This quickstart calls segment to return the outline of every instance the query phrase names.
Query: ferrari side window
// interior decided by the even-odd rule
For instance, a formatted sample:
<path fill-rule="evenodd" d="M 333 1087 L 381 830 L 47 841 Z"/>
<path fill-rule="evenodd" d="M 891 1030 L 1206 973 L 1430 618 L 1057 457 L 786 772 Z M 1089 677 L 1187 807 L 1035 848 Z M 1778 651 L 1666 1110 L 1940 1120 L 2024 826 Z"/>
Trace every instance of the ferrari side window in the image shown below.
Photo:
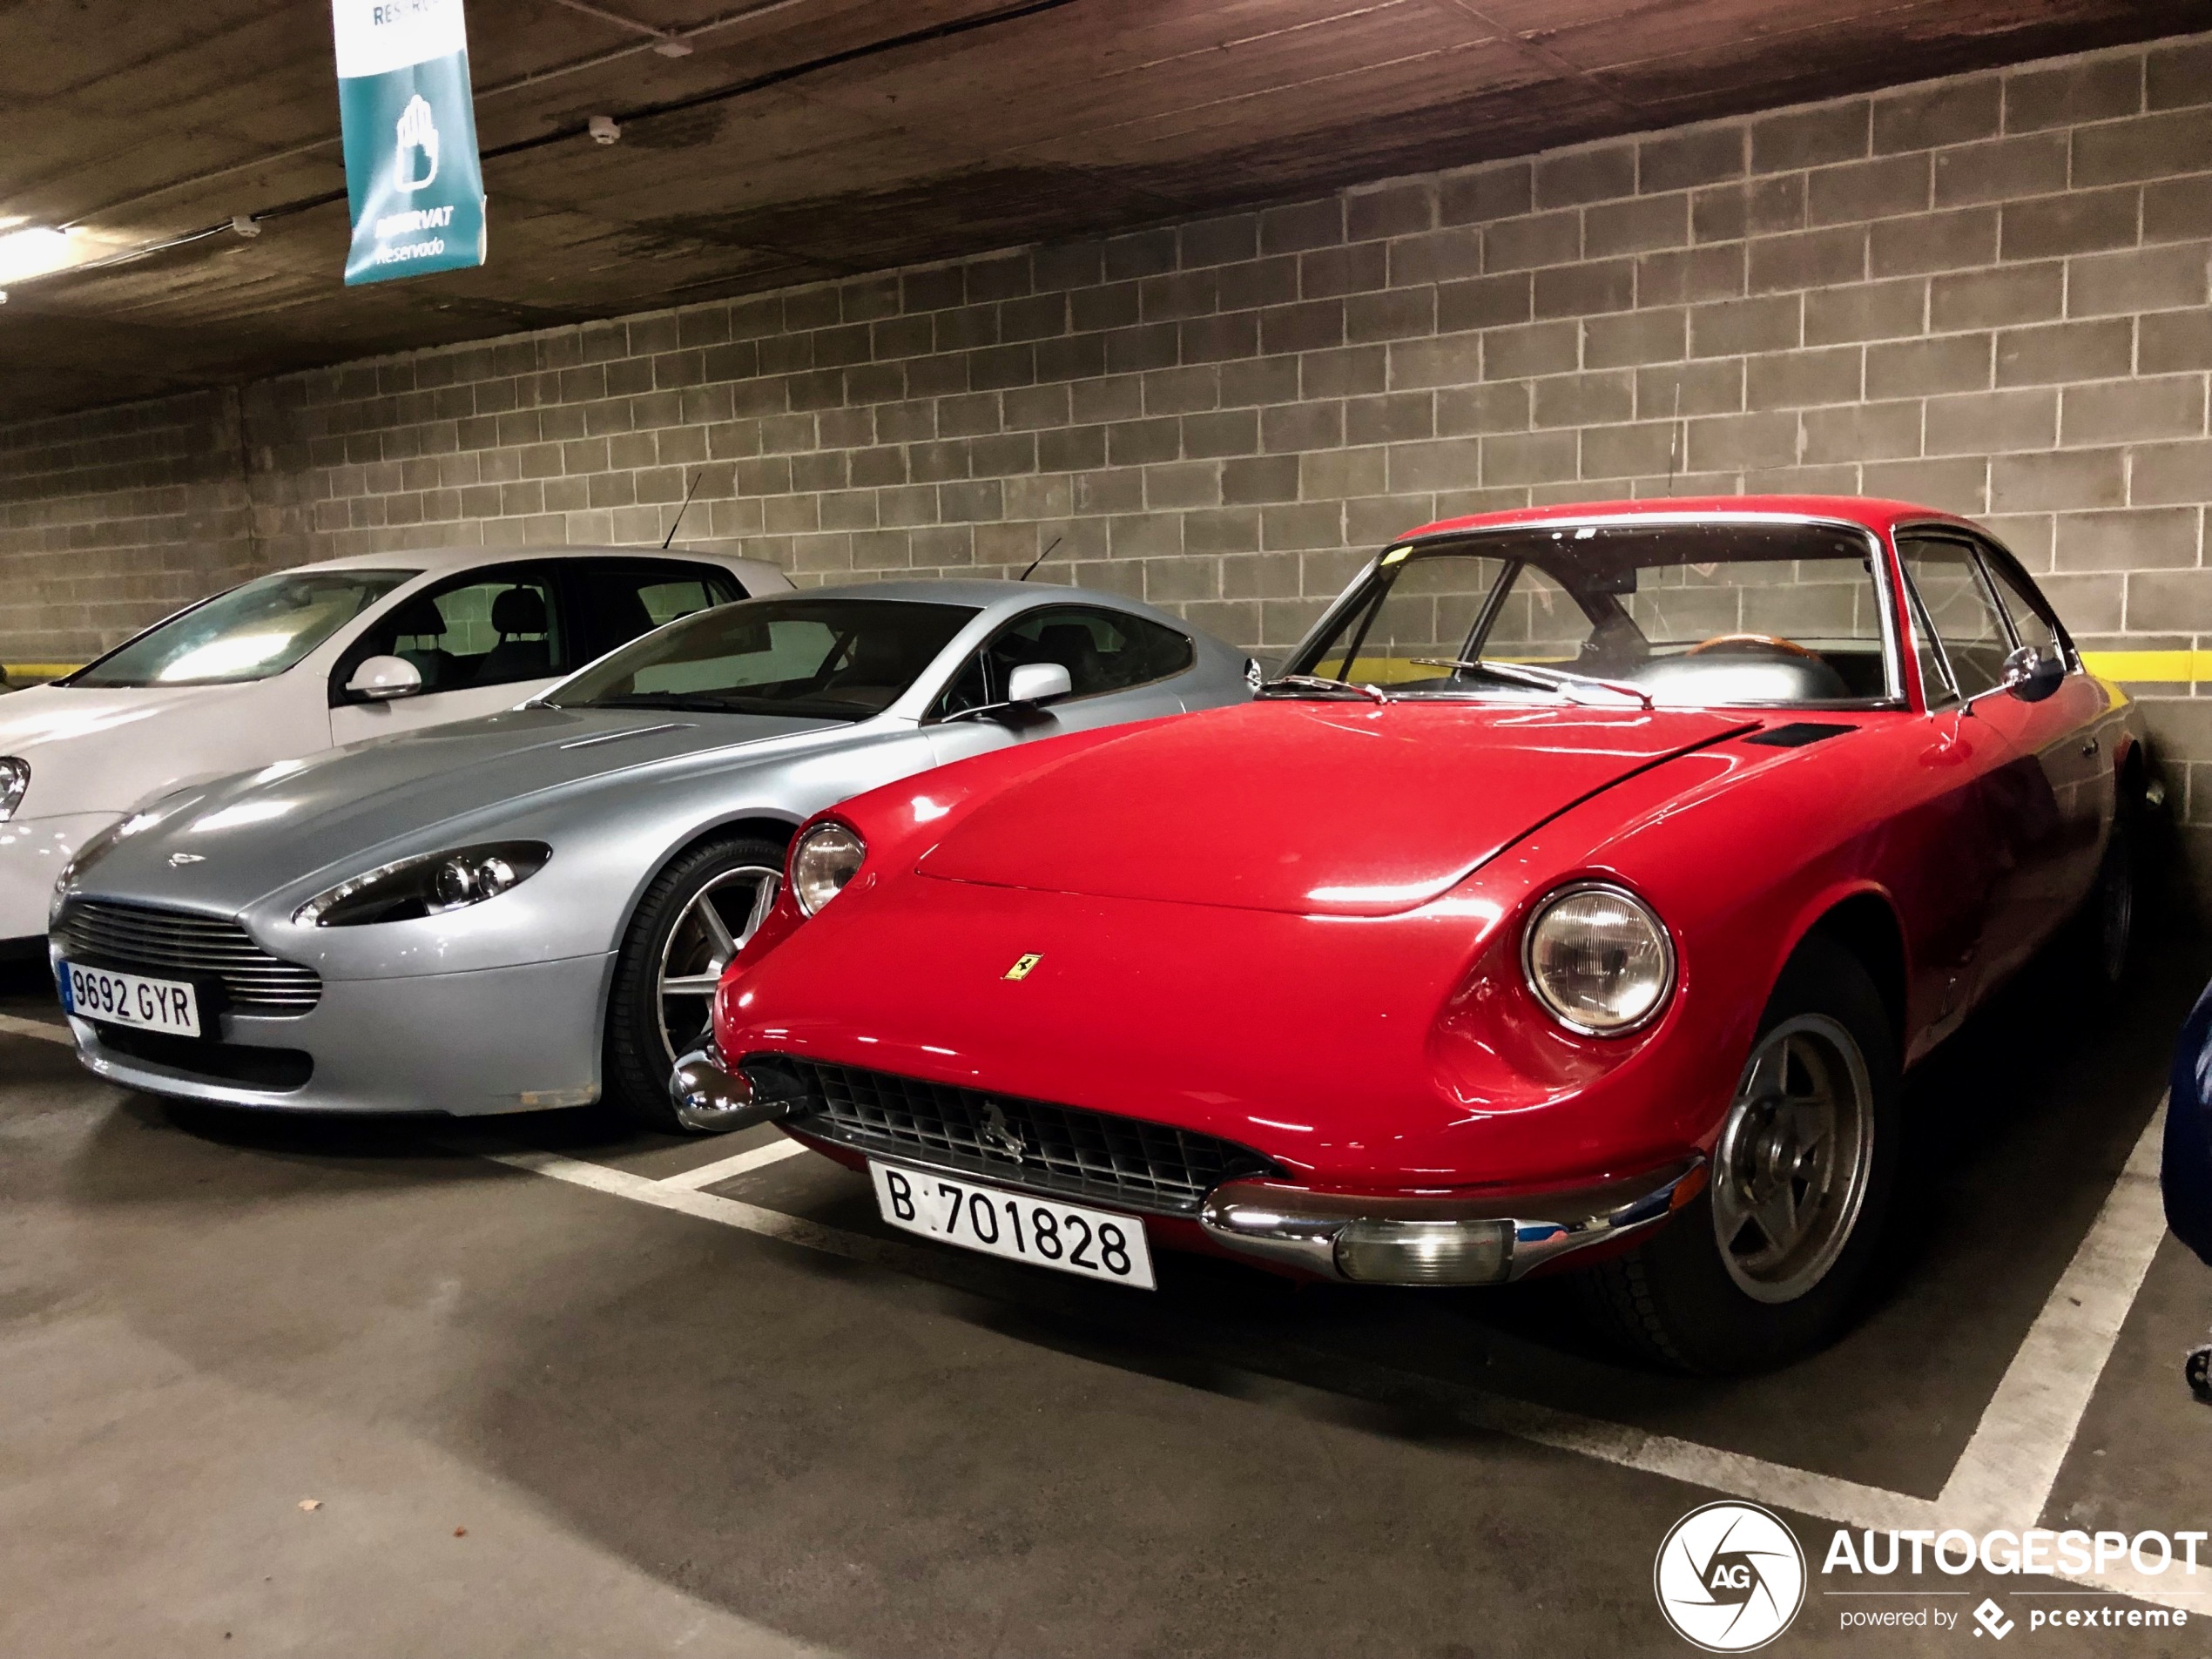
<path fill-rule="evenodd" d="M 1984 563 L 1996 586 L 2020 644 L 2064 658 L 2054 616 L 2045 603 L 1999 560 L 1988 557 Z"/>
<path fill-rule="evenodd" d="M 1935 635 L 1940 640 L 1959 694 L 1970 699 L 2002 685 L 2003 662 L 2012 648 L 2007 629 L 1972 549 L 1962 543 L 1936 537 L 1904 537 L 1899 539 L 1902 563 Z"/>

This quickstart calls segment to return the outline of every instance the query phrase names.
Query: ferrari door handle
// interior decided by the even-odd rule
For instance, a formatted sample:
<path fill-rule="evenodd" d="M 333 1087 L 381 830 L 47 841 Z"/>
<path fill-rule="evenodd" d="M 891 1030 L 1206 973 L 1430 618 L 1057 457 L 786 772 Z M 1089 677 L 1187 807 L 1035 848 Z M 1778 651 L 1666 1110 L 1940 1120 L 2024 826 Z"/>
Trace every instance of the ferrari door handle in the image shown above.
<path fill-rule="evenodd" d="M 2100 739 L 2093 737 L 2083 744 L 2080 752 L 2084 758 L 2094 757 L 2099 753 L 2101 746 Z"/>

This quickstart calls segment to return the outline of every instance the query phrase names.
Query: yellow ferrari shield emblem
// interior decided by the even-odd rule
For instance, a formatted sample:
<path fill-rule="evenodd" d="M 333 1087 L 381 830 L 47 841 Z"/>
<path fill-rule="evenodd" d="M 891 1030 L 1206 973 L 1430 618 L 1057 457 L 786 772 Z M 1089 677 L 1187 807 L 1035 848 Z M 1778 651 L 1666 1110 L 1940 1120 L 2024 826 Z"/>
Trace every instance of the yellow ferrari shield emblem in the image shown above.
<path fill-rule="evenodd" d="M 1021 981 L 1026 979 L 1042 960 L 1042 953 L 1028 953 L 1019 957 L 1002 977 L 1008 981 Z"/>

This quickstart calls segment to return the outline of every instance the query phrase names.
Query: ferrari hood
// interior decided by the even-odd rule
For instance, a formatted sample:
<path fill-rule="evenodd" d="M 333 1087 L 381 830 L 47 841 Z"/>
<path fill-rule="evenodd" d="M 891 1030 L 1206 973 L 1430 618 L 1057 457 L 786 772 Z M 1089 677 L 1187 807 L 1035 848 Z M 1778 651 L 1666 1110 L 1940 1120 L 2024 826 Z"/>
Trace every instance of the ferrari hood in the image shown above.
<path fill-rule="evenodd" d="M 1757 723 L 1707 712 L 1406 702 L 1382 705 L 1269 701 L 1141 728 L 1035 772 L 974 811 L 920 861 L 925 875 L 1001 887 L 1310 914 L 1380 915 L 1413 908 L 1439 895 L 1548 819 L 1631 774 Z"/>
<path fill-rule="evenodd" d="M 537 806 L 594 790 L 635 791 L 672 765 L 688 775 L 699 765 L 749 761 L 765 746 L 804 743 L 816 732 L 841 739 L 853 730 L 846 723 L 739 716 L 523 708 L 331 751 L 183 792 L 155 805 L 145 829 L 121 839 L 91 873 L 87 885 L 93 891 L 158 896 L 178 884 L 172 869 L 192 866 L 190 888 L 198 901 L 242 906 L 325 867 L 442 833 L 497 836 L 499 826 Z"/>

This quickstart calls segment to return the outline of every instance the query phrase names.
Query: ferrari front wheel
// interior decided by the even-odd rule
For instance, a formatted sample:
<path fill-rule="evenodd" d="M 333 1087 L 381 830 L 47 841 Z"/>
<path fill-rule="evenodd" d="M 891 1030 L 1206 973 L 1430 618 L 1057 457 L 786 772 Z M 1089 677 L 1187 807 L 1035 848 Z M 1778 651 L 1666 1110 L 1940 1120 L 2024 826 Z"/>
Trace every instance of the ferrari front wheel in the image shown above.
<path fill-rule="evenodd" d="M 1769 1368 L 1816 1350 L 1837 1336 L 1855 1312 L 1876 1252 L 1896 1175 L 1898 1062 L 1888 1011 L 1865 967 L 1846 949 L 1817 934 L 1798 948 L 1774 991 L 1723 1118 L 1703 1192 L 1658 1235 L 1631 1254 L 1593 1270 L 1590 1286 L 1630 1342 L 1651 1359 L 1697 1373 L 1727 1373 Z"/>

